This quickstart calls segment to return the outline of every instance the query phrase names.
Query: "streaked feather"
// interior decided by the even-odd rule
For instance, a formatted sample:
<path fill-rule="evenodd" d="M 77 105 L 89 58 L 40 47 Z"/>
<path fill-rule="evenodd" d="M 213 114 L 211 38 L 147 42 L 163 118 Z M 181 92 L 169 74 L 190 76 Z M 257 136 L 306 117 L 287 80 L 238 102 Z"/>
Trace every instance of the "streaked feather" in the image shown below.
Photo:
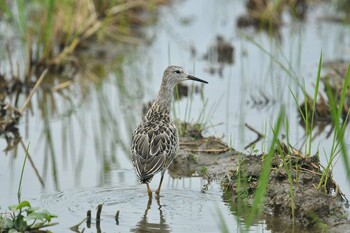
<path fill-rule="evenodd" d="M 178 140 L 177 131 L 175 125 L 171 122 L 169 118 L 164 118 L 160 121 L 154 121 L 150 122 L 146 120 L 141 123 L 135 131 L 132 138 L 132 160 L 137 173 L 142 183 L 146 183 L 150 182 L 153 176 L 157 173 L 168 167 L 174 158 L 178 145 Z"/>

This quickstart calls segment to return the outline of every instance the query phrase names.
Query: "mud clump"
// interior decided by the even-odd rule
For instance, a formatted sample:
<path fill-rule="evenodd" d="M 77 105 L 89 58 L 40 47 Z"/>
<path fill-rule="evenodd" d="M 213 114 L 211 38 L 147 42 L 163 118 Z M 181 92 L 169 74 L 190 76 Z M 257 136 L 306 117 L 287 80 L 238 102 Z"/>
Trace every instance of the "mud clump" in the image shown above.
<path fill-rule="evenodd" d="M 322 169 L 317 156 L 308 156 L 293 148 L 279 142 L 273 155 L 262 212 L 269 229 L 276 230 L 283 222 L 284 230 L 279 232 L 292 232 L 291 229 L 300 229 L 300 232 L 317 232 L 325 230 L 329 232 L 347 232 L 343 229 L 350 229 L 350 222 L 347 218 L 345 207 L 348 202 L 346 198 L 332 178 L 331 173 L 325 173 Z M 187 132 L 181 136 L 180 152 L 168 170 L 170 175 L 177 178 L 198 176 L 212 180 L 217 180 L 221 181 L 224 193 L 223 197 L 233 209 L 238 208 L 242 203 L 249 208 L 252 206 L 256 191 L 259 185 L 259 180 L 267 154 L 243 154 L 229 147 L 218 138 L 210 137 L 203 137 L 200 130 L 195 127 L 189 127 Z M 234 214 L 240 215 L 239 211 L 233 210 Z M 276 218 L 281 224 L 274 224 Z"/>
<path fill-rule="evenodd" d="M 183 123 L 179 126 L 180 136 L 180 151 L 169 168 L 169 174 L 173 177 L 179 178 L 184 177 L 200 176 L 212 179 L 216 177 L 220 178 L 223 177 L 228 170 L 232 163 L 231 159 L 234 157 L 229 156 L 235 152 L 219 139 L 214 137 L 203 137 L 201 127 L 198 125 L 194 125 Z M 228 167 L 225 169 L 221 169 L 226 163 Z M 222 166 L 218 166 L 220 163 Z"/>
<path fill-rule="evenodd" d="M 4 74 L 0 74 L 0 137 L 4 137 L 7 143 L 7 147 L 3 151 L 8 151 L 15 147 L 20 141 L 20 136 L 18 128 L 18 124 L 21 114 L 19 113 L 17 105 L 19 97 L 24 94 L 29 92 L 32 87 L 32 83 L 25 83 L 16 78 L 12 78 L 9 82 L 6 78 Z M 9 99 L 13 99 L 14 105 L 10 103 Z"/>
<path fill-rule="evenodd" d="M 344 201 L 347 201 L 330 175 L 326 179 L 322 178 L 322 172 L 317 156 L 308 157 L 294 149 L 281 144 L 284 148 L 283 153 L 276 151 L 272 162 L 265 199 L 263 210 L 265 214 L 278 217 L 290 224 L 294 221 L 309 229 L 328 227 L 331 232 L 334 225 L 350 224 L 347 220 L 347 214 L 344 208 Z M 259 184 L 259 180 L 264 158 L 266 155 L 248 155 L 243 157 L 239 162 L 239 169 L 230 171 L 222 181 L 223 186 L 226 190 L 230 190 L 235 197 L 235 201 L 242 200 L 246 202 L 250 205 L 253 203 L 255 192 Z"/>

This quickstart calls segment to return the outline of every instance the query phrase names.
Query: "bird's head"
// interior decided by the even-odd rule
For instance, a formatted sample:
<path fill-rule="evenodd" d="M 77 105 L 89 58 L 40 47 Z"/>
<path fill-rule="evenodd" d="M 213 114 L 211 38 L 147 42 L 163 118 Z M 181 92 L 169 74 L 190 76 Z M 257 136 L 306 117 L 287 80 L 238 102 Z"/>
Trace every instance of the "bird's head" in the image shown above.
<path fill-rule="evenodd" d="M 204 80 L 200 79 L 188 74 L 182 67 L 176 66 L 170 66 L 166 68 L 163 75 L 163 81 L 162 81 L 164 85 L 169 85 L 170 87 L 174 87 L 176 83 L 188 80 L 191 80 L 200 82 L 205 83 L 207 84 L 208 82 Z"/>

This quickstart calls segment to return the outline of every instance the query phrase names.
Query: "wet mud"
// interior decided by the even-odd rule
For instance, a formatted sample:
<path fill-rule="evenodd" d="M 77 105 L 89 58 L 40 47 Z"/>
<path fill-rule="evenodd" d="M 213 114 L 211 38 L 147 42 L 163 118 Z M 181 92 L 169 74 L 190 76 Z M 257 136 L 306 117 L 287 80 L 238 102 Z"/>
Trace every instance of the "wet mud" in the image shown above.
<path fill-rule="evenodd" d="M 320 231 L 337 232 L 346 232 L 350 227 L 346 209 L 348 202 L 330 173 L 325 181 L 321 182 L 323 169 L 316 155 L 312 156 L 307 156 L 287 145 L 280 143 L 273 156 L 263 210 L 263 219 L 270 219 L 270 224 L 266 223 L 273 230 L 280 232 L 292 232 L 299 228 L 301 232 L 316 232 Z M 266 154 L 243 154 L 229 147 L 218 138 L 210 137 L 206 138 L 201 135 L 199 130 L 191 129 L 181 138 L 180 151 L 169 169 L 169 174 L 175 178 L 198 176 L 212 180 L 216 180 L 221 182 L 224 194 L 224 201 L 228 202 L 233 206 L 240 206 L 243 202 L 248 208 L 252 206 L 256 189 L 257 189 Z M 274 219 L 279 219 L 280 224 L 274 224 Z M 281 222 L 284 227 L 283 229 L 274 229 L 281 227 Z M 320 182 L 324 185 L 319 186 Z"/>

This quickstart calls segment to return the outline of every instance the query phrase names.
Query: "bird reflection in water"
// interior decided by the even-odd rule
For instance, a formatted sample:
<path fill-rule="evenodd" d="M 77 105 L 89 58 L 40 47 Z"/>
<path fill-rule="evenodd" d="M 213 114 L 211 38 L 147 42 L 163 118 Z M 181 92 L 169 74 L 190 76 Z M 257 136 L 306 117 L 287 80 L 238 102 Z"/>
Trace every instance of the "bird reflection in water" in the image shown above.
<path fill-rule="evenodd" d="M 131 232 L 143 233 L 144 232 L 153 232 L 166 233 L 170 232 L 170 228 L 168 224 L 166 224 L 165 218 L 162 212 L 162 206 L 160 203 L 160 198 L 158 197 L 157 196 L 156 201 L 158 208 L 157 208 L 159 212 L 159 222 L 149 222 L 148 217 L 147 218 L 148 213 L 151 208 L 152 204 L 152 198 L 149 198 L 145 211 L 143 216 L 134 229 L 131 229 Z"/>

